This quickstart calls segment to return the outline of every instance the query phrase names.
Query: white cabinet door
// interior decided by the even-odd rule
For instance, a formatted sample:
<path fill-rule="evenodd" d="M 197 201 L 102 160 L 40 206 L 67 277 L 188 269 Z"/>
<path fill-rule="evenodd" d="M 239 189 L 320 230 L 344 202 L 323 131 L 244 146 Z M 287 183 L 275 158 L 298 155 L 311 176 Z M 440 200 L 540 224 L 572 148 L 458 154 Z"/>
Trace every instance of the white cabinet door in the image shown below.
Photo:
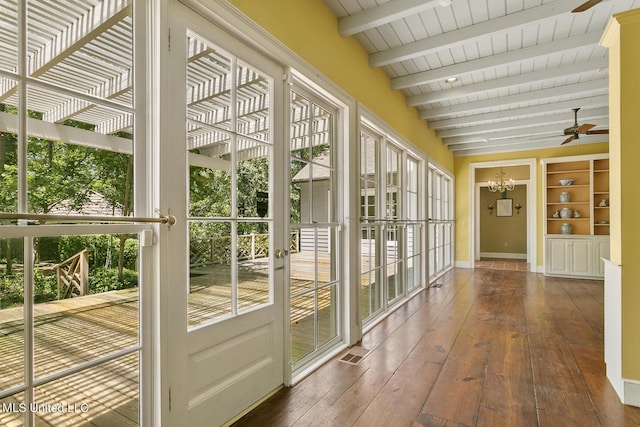
<path fill-rule="evenodd" d="M 609 259 L 610 253 L 610 241 L 607 237 L 607 239 L 598 239 L 593 242 L 594 246 L 593 255 L 593 275 L 599 277 L 604 277 L 604 264 L 601 258 Z"/>
<path fill-rule="evenodd" d="M 570 268 L 570 263 L 568 245 L 568 239 L 548 239 L 547 246 L 547 273 L 550 274 L 564 275 L 569 274 Z"/>
<path fill-rule="evenodd" d="M 592 275 L 592 242 L 589 240 L 579 240 L 577 239 L 568 241 L 570 256 L 570 263 L 569 274 L 579 276 L 588 276 Z"/>

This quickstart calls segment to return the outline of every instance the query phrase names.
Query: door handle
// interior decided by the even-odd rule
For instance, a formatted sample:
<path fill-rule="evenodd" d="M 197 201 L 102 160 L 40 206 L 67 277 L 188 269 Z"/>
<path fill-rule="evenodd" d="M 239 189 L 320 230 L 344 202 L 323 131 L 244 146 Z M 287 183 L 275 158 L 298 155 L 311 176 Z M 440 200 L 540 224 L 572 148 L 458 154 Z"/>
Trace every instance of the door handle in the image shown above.
<path fill-rule="evenodd" d="M 283 258 L 289 254 L 289 251 L 280 249 L 276 249 L 275 252 L 275 257 L 278 258 Z"/>

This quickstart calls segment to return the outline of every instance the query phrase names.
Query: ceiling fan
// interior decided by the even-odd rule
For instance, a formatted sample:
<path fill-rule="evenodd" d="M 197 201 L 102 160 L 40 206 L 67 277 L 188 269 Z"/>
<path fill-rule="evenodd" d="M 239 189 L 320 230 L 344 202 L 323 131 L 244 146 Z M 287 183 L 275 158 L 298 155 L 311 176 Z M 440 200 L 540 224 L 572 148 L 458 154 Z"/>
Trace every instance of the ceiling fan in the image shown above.
<path fill-rule="evenodd" d="M 580 108 L 575 108 L 571 110 L 574 112 L 574 125 L 568 128 L 564 129 L 564 135 L 571 135 L 567 139 L 563 141 L 561 145 L 567 144 L 575 139 L 579 139 L 579 134 L 591 135 L 594 134 L 608 134 L 609 130 L 607 129 L 589 130 L 597 125 L 591 124 L 578 124 L 577 114 Z"/>
<path fill-rule="evenodd" d="M 572 10 L 572 13 L 576 13 L 585 11 L 596 5 L 602 1 L 603 0 L 589 0 Z"/>

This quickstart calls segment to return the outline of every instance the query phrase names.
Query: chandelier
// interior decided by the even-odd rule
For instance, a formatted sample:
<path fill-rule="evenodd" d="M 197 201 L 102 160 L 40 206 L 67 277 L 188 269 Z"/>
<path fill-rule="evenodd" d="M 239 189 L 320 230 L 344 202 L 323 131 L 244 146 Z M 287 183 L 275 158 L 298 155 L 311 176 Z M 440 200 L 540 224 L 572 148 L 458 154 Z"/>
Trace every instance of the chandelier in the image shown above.
<path fill-rule="evenodd" d="M 503 194 L 514 189 L 514 181 L 512 177 L 507 180 L 505 180 L 506 173 L 502 171 L 502 166 L 499 173 L 496 173 L 495 180 L 488 181 L 488 187 L 489 191 L 494 192 L 499 192 Z"/>

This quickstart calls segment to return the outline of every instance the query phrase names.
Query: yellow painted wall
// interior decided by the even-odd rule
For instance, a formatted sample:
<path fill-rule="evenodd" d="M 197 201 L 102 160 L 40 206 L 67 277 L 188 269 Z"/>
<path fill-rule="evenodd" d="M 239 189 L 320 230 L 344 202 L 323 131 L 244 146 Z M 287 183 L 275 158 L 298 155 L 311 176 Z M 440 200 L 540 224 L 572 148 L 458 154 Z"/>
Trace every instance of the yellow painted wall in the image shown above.
<path fill-rule="evenodd" d="M 426 121 L 419 119 L 417 110 L 406 106 L 405 98 L 401 91 L 391 90 L 389 79 L 381 69 L 371 69 L 368 64 L 368 54 L 353 37 L 343 37 L 338 34 L 338 20 L 321 0 L 228 0 L 235 6 L 317 70 L 369 109 L 409 141 L 422 150 L 449 171 L 453 171 L 453 157 L 451 153 L 428 127 Z"/>
<path fill-rule="evenodd" d="M 622 377 L 640 381 L 640 334 L 637 329 L 640 322 L 640 250 L 638 243 L 640 232 L 640 175 L 638 168 L 640 157 L 640 145 L 638 141 L 638 124 L 640 116 L 640 79 L 640 55 L 638 55 L 638 40 L 640 40 L 640 9 L 635 9 L 614 16 L 603 38 L 603 44 L 609 48 L 610 70 L 609 80 L 610 92 L 609 96 L 611 139 L 610 179 L 611 217 L 611 260 L 615 263 L 622 265 L 622 314 Z"/>
<path fill-rule="evenodd" d="M 546 158 L 603 153 L 608 153 L 608 142 L 593 144 L 577 144 L 537 150 L 459 157 L 454 157 L 455 191 L 455 199 L 456 207 L 455 218 L 456 222 L 455 243 L 455 260 L 462 262 L 469 262 L 470 244 L 469 234 L 470 214 L 470 190 L 469 186 L 470 180 L 469 174 L 470 170 L 470 164 L 482 162 L 537 158 L 537 201 L 536 205 L 538 234 L 537 239 L 537 246 L 538 250 L 537 259 L 538 266 L 543 266 L 543 219 L 540 214 L 540 207 L 543 201 L 542 176 L 542 167 L 539 161 Z"/>

